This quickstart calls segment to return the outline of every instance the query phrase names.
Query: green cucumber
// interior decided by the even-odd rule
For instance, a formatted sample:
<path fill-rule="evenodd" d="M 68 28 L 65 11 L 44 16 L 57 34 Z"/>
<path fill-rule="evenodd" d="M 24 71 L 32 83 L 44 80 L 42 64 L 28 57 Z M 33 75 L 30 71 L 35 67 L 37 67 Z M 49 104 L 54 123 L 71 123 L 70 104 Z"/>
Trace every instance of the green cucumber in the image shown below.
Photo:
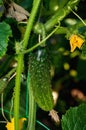
<path fill-rule="evenodd" d="M 6 78 L 1 78 L 0 81 L 0 94 L 3 93 L 4 89 L 6 88 L 8 83 L 8 79 Z"/>
<path fill-rule="evenodd" d="M 53 107 L 54 106 L 52 94 L 51 85 L 50 69 L 50 64 L 48 54 L 47 55 L 47 50 L 44 48 L 40 48 L 42 49 L 38 49 L 37 51 L 31 53 L 29 57 L 29 65 L 30 79 L 30 83 L 33 93 L 35 100 L 40 108 L 46 111 L 50 111 Z"/>

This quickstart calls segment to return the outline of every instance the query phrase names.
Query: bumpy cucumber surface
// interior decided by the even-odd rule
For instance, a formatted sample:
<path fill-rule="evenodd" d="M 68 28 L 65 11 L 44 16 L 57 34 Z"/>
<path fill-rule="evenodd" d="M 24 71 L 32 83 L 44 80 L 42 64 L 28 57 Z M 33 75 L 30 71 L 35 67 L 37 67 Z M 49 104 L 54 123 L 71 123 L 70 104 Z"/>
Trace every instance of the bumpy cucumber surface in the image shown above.
<path fill-rule="evenodd" d="M 30 53 L 29 60 L 29 65 L 30 79 L 30 83 L 33 93 L 35 99 L 40 108 L 41 108 L 46 111 L 48 111 L 52 109 L 53 107 L 53 100 L 51 88 L 51 84 L 50 69 L 50 65 L 49 58 L 47 52 L 45 48 L 40 48 L 42 49 L 39 49 L 31 54 Z"/>

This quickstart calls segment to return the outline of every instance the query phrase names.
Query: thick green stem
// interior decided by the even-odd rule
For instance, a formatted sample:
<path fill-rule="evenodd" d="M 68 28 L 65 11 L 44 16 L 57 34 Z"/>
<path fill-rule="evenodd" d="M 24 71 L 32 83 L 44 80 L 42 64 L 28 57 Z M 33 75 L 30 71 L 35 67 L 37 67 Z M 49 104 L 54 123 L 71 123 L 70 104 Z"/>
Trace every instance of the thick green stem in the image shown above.
<path fill-rule="evenodd" d="M 42 0 L 36 0 L 36 3 L 35 1 L 35 0 L 34 0 L 33 5 L 32 12 L 31 10 L 30 18 L 29 18 L 26 30 L 23 41 L 24 41 L 23 44 L 25 49 L 27 46 L 30 35 L 33 25 L 34 21 L 38 8 L 41 1 Z"/>
<path fill-rule="evenodd" d="M 72 11 L 68 8 L 70 7 L 72 9 L 77 5 L 80 0 L 70 0 L 66 5 L 64 8 L 58 10 L 48 21 L 44 24 L 46 32 L 47 31 L 48 31 L 52 29 L 56 24 L 64 19 L 66 15 L 67 15 Z M 35 24 L 34 31 L 37 33 L 42 33 L 41 26 L 40 28 L 40 23 L 36 25 Z"/>
<path fill-rule="evenodd" d="M 19 102 L 20 98 L 19 100 L 20 96 L 20 84 L 21 76 L 23 65 L 23 55 L 18 55 L 18 64 L 16 72 L 16 76 L 15 85 L 15 92 L 14 105 L 14 128 L 15 130 L 19 130 Z"/>

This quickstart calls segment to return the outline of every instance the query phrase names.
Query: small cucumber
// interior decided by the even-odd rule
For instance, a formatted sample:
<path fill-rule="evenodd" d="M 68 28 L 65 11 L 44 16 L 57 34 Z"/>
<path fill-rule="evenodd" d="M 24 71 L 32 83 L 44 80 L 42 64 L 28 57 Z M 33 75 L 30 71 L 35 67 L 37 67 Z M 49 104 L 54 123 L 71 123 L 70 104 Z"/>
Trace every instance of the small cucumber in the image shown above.
<path fill-rule="evenodd" d="M 47 52 L 48 51 L 44 48 L 40 48 L 42 49 L 38 49 L 37 51 L 31 53 L 29 57 L 29 65 L 30 79 L 30 83 L 33 93 L 35 99 L 40 108 L 46 111 L 50 111 L 53 107 L 54 106 L 52 94 L 51 88 L 51 84 L 50 69 L 50 65 L 49 58 Z"/>
<path fill-rule="evenodd" d="M 3 92 L 6 87 L 8 83 L 8 82 L 7 78 L 1 78 L 0 81 L 0 94 L 3 93 Z"/>

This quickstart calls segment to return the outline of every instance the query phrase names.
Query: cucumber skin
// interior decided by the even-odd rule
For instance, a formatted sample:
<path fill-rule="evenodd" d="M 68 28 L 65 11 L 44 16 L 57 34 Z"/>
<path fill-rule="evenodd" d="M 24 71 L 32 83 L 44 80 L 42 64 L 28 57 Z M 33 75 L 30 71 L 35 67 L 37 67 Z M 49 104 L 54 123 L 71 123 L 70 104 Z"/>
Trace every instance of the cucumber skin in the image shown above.
<path fill-rule="evenodd" d="M 51 85 L 50 69 L 50 65 L 49 58 L 47 52 L 48 51 L 44 48 L 38 50 L 37 51 L 32 53 L 31 55 L 30 53 L 29 60 L 29 65 L 30 79 L 30 83 L 33 93 L 35 100 L 40 108 L 46 111 L 50 111 L 53 107 L 54 106 L 52 94 Z"/>

